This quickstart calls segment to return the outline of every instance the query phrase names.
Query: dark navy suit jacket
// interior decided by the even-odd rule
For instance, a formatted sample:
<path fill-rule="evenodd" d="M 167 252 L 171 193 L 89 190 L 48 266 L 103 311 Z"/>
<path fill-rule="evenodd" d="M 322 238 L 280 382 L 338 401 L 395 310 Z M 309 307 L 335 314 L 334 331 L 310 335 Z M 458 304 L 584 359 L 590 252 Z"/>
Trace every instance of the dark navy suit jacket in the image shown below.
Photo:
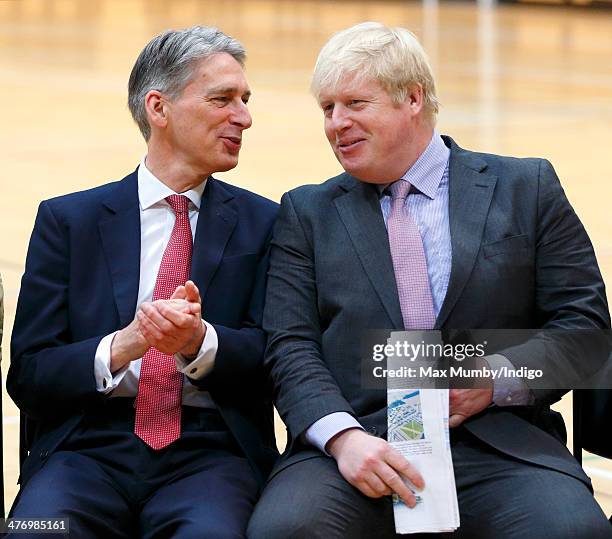
<path fill-rule="evenodd" d="M 135 315 L 140 273 L 140 219 L 136 171 L 121 181 L 41 202 L 31 239 L 18 304 L 12 340 L 12 359 L 7 382 L 8 392 L 27 417 L 29 456 L 22 469 L 21 480 L 23 485 L 77 425 L 88 409 L 104 398 L 96 389 L 94 374 L 94 355 L 102 337 L 128 325 Z M 214 326 L 218 336 L 218 350 L 214 369 L 199 385 L 210 392 L 230 430 L 248 458 L 262 483 L 277 454 L 274 438 L 272 411 L 266 383 L 261 370 L 265 339 L 261 326 L 270 235 L 277 211 L 277 203 L 210 177 L 203 194 L 194 242 L 191 277 L 201 291 L 204 318 Z"/>

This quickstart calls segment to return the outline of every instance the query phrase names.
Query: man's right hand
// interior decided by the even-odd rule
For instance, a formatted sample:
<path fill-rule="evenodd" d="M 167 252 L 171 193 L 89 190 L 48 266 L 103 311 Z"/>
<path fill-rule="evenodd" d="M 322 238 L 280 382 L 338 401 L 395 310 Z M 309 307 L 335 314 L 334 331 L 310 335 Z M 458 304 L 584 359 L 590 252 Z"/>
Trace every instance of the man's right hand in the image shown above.
<path fill-rule="evenodd" d="M 111 352 L 110 370 L 113 374 L 130 362 L 143 356 L 149 348 L 149 344 L 140 331 L 138 319 L 134 319 L 130 324 L 115 334 L 111 344 Z"/>
<path fill-rule="evenodd" d="M 111 358 L 110 367 L 111 373 L 114 373 L 122 368 L 131 361 L 141 358 L 151 346 L 140 330 L 140 324 L 137 317 L 127 326 L 116 333 L 111 344 Z M 188 301 L 181 299 L 165 300 L 167 304 L 177 311 L 188 313 L 192 311 Z"/>
<path fill-rule="evenodd" d="M 349 429 L 338 434 L 329 441 L 326 447 L 327 451 L 336 459 L 340 473 L 352 485 L 369 497 L 377 498 L 394 493 L 398 494 L 408 507 L 415 507 L 416 499 L 410 488 L 406 486 L 402 477 L 406 478 L 420 491 L 424 486 L 424 480 L 416 469 L 398 452 L 394 449 L 384 440 L 372 436 L 359 429 Z"/>

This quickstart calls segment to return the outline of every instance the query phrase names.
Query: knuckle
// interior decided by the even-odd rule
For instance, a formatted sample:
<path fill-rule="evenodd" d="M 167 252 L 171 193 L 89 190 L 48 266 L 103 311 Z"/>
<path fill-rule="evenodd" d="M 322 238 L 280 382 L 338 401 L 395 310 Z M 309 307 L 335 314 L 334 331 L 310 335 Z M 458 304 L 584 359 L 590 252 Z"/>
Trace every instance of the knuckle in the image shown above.
<path fill-rule="evenodd" d="M 399 476 L 393 473 L 389 473 L 382 477 L 382 478 L 384 482 L 388 485 L 393 486 L 397 484 L 399 480 Z"/>
<path fill-rule="evenodd" d="M 377 458 L 384 457 L 387 452 L 387 448 L 388 448 L 387 444 L 382 440 L 376 439 L 375 441 L 376 443 L 372 445 L 372 454 Z"/>
<path fill-rule="evenodd" d="M 386 496 L 392 494 L 393 490 L 389 486 L 385 486 L 381 493 L 381 496 Z"/>
<path fill-rule="evenodd" d="M 367 470 L 371 468 L 378 462 L 379 458 L 378 459 L 378 454 L 374 453 L 366 455 L 360 468 L 360 469 L 365 470 Z"/>
<path fill-rule="evenodd" d="M 368 467 L 364 461 L 360 466 L 357 467 L 353 473 L 354 478 L 358 480 L 360 480 L 364 479 L 368 471 Z"/>
<path fill-rule="evenodd" d="M 359 469 L 349 475 L 350 482 L 354 484 L 360 484 L 364 482 L 366 474 L 364 470 Z"/>
<path fill-rule="evenodd" d="M 165 320 L 161 322 L 161 328 L 159 329 L 162 329 L 164 333 L 170 334 L 172 332 L 173 326 L 169 321 Z"/>

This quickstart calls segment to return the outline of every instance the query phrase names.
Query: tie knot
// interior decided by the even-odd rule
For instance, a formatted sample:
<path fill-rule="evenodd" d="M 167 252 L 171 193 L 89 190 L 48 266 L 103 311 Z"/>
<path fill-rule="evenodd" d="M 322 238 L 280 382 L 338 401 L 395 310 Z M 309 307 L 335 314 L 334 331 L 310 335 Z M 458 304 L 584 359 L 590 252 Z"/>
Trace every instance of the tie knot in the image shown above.
<path fill-rule="evenodd" d="M 391 195 L 392 199 L 406 199 L 411 187 L 411 183 L 405 180 L 401 179 L 389 185 L 388 189 Z"/>
<path fill-rule="evenodd" d="M 186 196 L 182 195 L 171 195 L 165 198 L 165 199 L 171 207 L 176 214 L 184 213 L 188 212 L 189 200 Z"/>

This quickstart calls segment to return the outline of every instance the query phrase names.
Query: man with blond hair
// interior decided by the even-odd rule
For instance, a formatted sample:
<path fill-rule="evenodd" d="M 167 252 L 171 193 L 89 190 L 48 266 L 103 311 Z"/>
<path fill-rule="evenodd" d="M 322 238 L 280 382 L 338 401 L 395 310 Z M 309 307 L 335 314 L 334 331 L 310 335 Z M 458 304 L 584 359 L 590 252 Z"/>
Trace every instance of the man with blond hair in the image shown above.
<path fill-rule="evenodd" d="M 590 241 L 567 200 L 550 163 L 541 159 L 516 159 L 466 151 L 434 129 L 438 107 L 433 76 L 423 49 L 410 31 L 367 22 L 337 33 L 320 51 L 311 88 L 323 112 L 325 135 L 345 172 L 323 184 L 300 187 L 284 195 L 273 239 L 264 324 L 269 337 L 265 361 L 275 385 L 275 403 L 290 433 L 286 453 L 274 469 L 247 531 L 251 539 L 395 538 L 391 493 L 396 493 L 412 508 L 417 500 L 403 480 L 409 480 L 416 490 L 427 488 L 428 478 L 387 443 L 386 390 L 364 387 L 361 378 L 361 339 L 369 329 L 409 330 L 502 328 L 607 329 L 610 325 L 604 287 Z M 548 408 L 564 391 L 535 389 L 518 377 L 479 387 L 450 390 L 451 444 L 461 522 L 456 536 L 498 538 L 504 537 L 571 538 L 611 537 L 610 526 L 593 497 L 590 481 L 564 446 L 564 428 L 559 416 Z M 532 368 L 552 360 L 558 369 L 573 372 L 574 356 L 553 342 L 531 354 L 522 346 L 485 358 L 491 367 Z"/>

